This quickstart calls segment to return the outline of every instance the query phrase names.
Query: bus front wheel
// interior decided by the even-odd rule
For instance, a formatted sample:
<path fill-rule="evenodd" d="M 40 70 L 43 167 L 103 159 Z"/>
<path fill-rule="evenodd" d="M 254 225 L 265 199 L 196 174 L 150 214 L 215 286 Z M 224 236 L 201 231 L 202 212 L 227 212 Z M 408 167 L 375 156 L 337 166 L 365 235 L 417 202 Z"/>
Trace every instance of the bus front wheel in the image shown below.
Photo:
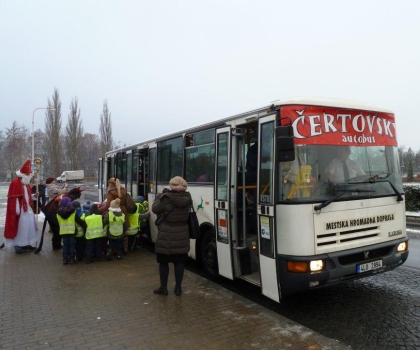
<path fill-rule="evenodd" d="M 216 247 L 215 233 L 207 232 L 204 236 L 202 240 L 201 251 L 202 264 L 204 269 L 209 275 L 213 277 L 217 277 L 219 273 L 218 272 L 217 245 Z"/>

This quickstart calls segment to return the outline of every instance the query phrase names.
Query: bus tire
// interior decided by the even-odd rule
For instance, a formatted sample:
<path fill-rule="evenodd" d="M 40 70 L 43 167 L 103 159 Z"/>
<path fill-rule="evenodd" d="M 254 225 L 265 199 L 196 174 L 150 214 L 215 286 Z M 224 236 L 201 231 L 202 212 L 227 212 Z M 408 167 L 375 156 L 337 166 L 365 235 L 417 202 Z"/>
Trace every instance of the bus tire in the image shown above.
<path fill-rule="evenodd" d="M 214 230 L 213 232 L 207 232 L 205 233 L 201 242 L 201 260 L 204 270 L 208 274 L 212 277 L 216 277 L 219 275 L 218 264 L 217 253 L 217 249 Z"/>

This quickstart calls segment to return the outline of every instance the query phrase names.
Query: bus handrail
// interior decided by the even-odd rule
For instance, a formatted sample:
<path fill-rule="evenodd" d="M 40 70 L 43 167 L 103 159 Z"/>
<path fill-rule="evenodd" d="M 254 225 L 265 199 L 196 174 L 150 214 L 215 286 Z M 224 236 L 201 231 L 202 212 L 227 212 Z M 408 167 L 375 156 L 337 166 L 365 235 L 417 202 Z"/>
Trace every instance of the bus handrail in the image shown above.
<path fill-rule="evenodd" d="M 302 189 L 308 189 L 313 187 L 313 185 L 299 185 L 293 188 L 293 189 L 288 196 L 287 199 L 291 199 L 297 191 L 297 190 Z M 311 197 L 309 196 L 311 195 L 307 196 L 305 197 Z"/>

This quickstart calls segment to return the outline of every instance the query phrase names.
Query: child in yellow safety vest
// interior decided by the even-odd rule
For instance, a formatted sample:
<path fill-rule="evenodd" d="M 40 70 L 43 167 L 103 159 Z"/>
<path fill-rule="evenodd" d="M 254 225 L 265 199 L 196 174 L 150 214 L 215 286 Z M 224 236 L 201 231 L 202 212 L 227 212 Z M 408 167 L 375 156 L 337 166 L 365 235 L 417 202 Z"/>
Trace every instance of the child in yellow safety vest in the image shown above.
<path fill-rule="evenodd" d="M 127 229 L 128 245 L 128 249 L 130 252 L 134 250 L 135 246 L 135 241 L 137 236 L 139 232 L 139 208 L 141 204 L 137 203 L 136 204 L 137 208 L 136 212 L 132 214 L 128 214 L 129 216 L 129 222 L 130 226 Z"/>
<path fill-rule="evenodd" d="M 129 220 L 130 226 L 127 230 L 128 242 L 128 248 L 130 252 L 137 248 L 136 243 L 140 242 L 140 234 L 142 230 L 148 223 L 148 218 L 150 214 L 148 208 L 147 201 L 145 201 L 143 196 L 138 196 L 135 200 L 137 209 L 134 214 L 129 214 Z"/>
<path fill-rule="evenodd" d="M 123 242 L 123 235 L 126 230 L 125 223 L 125 214 L 122 213 L 120 206 L 120 199 L 118 198 L 112 201 L 111 201 L 108 213 L 104 217 L 104 226 L 106 229 L 109 244 L 108 248 L 107 257 L 108 261 L 112 260 L 112 252 L 115 251 L 117 252 L 117 259 L 120 260 L 122 259 Z"/>
<path fill-rule="evenodd" d="M 76 224 L 80 225 L 84 231 L 86 229 L 86 225 L 84 221 L 79 218 L 76 214 L 75 210 L 72 206 L 72 200 L 68 197 L 63 197 L 60 202 L 59 208 L 56 215 L 59 226 L 59 233 L 63 240 L 63 265 L 67 265 L 70 259 L 70 264 L 74 264 L 76 262 L 75 255 L 75 242 Z"/>
<path fill-rule="evenodd" d="M 94 256 L 96 261 L 101 261 L 102 257 L 102 243 L 107 234 L 104 230 L 103 216 L 100 214 L 98 214 L 98 204 L 94 204 L 90 206 L 89 215 L 85 216 L 86 227 L 87 226 L 85 235 L 86 239 L 86 257 L 85 261 L 87 265 L 88 264 L 94 261 L 92 256 Z"/>
<path fill-rule="evenodd" d="M 148 201 L 143 198 L 142 196 L 138 196 L 136 200 L 138 202 L 142 205 L 139 209 L 139 226 L 140 226 L 139 230 L 140 232 L 139 239 L 144 238 L 151 242 L 150 231 L 150 227 L 149 220 L 150 214 Z"/>

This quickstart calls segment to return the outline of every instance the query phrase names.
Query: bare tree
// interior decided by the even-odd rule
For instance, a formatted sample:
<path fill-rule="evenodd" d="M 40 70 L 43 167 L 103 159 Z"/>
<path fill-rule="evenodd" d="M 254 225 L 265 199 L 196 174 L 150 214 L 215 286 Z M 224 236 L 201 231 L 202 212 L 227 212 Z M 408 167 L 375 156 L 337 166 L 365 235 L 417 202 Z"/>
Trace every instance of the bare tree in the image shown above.
<path fill-rule="evenodd" d="M 0 130 L 0 159 L 4 158 L 3 157 L 3 154 L 6 142 L 3 130 Z M 8 173 L 3 163 L 1 161 L 0 164 L 0 177 L 1 181 L 3 181 L 7 179 L 7 175 Z"/>
<path fill-rule="evenodd" d="M 4 146 L 4 141 L 5 143 L 3 131 L 1 129 L 0 132 L 0 152 L 1 152 Z"/>
<path fill-rule="evenodd" d="M 115 145 L 114 143 L 113 148 L 114 150 L 122 147 L 126 147 L 128 145 L 124 142 L 118 141 L 119 142 L 115 142 Z"/>
<path fill-rule="evenodd" d="M 98 159 L 103 156 L 99 139 L 98 135 L 89 133 L 85 133 L 82 138 L 81 145 L 81 152 L 83 156 L 81 158 L 81 169 L 84 169 L 86 177 L 97 177 L 98 171 Z"/>
<path fill-rule="evenodd" d="M 70 165 L 73 170 L 79 169 L 81 161 L 80 157 L 81 155 L 80 148 L 80 144 L 83 135 L 83 131 L 82 122 L 80 118 L 80 109 L 78 106 L 78 100 L 76 96 L 72 101 L 70 105 L 70 113 L 68 119 L 68 123 L 66 127 L 66 133 L 65 137 L 66 141 L 66 150 L 67 156 L 70 161 Z"/>
<path fill-rule="evenodd" d="M 108 109 L 107 103 L 106 99 L 103 104 L 103 112 L 100 117 L 100 140 L 102 151 L 102 156 L 104 157 L 106 152 L 112 150 L 113 146 L 112 127 L 111 114 Z"/>
<path fill-rule="evenodd" d="M 6 128 L 6 134 L 5 143 L 2 152 L 2 156 L 3 164 L 4 168 L 8 175 L 7 178 L 13 179 L 16 175 L 16 171 L 20 169 L 21 165 L 25 162 L 28 157 L 30 147 L 30 143 L 28 141 L 28 136 L 29 132 L 27 128 L 18 124 L 17 121 L 14 121 L 10 129 Z"/>
<path fill-rule="evenodd" d="M 48 107 L 56 109 L 53 111 L 50 110 L 46 111 L 45 132 L 46 136 L 45 141 L 45 145 L 49 156 L 44 160 L 46 163 L 46 167 L 54 173 L 47 176 L 57 176 L 61 174 L 62 166 L 63 149 L 60 140 L 60 136 L 62 124 L 61 113 L 61 103 L 59 93 L 57 88 L 55 88 L 52 99 L 48 99 Z"/>

